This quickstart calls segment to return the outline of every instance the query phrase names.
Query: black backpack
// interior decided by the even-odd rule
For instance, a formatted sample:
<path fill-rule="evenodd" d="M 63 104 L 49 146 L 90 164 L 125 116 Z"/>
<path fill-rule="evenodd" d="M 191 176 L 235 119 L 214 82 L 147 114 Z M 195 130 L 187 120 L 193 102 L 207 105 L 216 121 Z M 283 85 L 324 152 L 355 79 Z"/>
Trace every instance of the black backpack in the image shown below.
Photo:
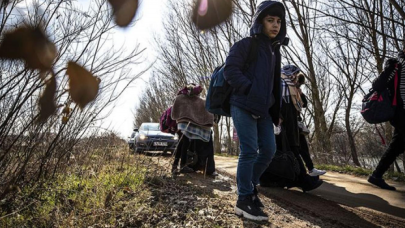
<path fill-rule="evenodd" d="M 396 70 L 394 78 L 394 91 L 393 100 L 391 100 L 389 96 L 389 92 L 388 87 L 382 91 L 375 91 L 372 89 L 370 89 L 369 93 L 365 95 L 362 101 L 362 105 L 361 114 L 366 121 L 371 124 L 376 124 L 385 122 L 389 121 L 393 119 L 395 115 L 395 111 L 397 104 L 397 99 L 396 101 L 397 96 L 398 78 L 398 65 L 395 70 Z"/>
<path fill-rule="evenodd" d="M 230 117 L 230 105 L 229 101 L 233 89 L 226 81 L 223 74 L 225 65 L 225 63 L 221 64 L 223 65 L 216 67 L 211 76 L 210 86 L 207 93 L 206 102 L 205 106 L 207 111 L 213 114 L 221 116 L 226 116 Z M 251 37 L 251 41 L 248 58 L 246 64 L 245 62 L 244 71 L 245 71 L 249 68 L 250 64 L 256 61 L 257 57 L 258 43 L 258 39 L 254 37 Z"/>

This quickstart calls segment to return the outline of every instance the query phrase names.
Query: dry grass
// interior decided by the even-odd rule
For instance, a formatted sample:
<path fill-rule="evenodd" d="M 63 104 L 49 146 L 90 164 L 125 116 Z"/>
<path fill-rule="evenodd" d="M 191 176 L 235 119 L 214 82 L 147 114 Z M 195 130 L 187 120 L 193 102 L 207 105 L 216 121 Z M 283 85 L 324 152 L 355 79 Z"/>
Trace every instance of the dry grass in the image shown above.
<path fill-rule="evenodd" d="M 26 187 L 16 194 L 12 202 L 1 202 L 1 214 L 0 227 L 178 227 L 189 226 L 212 227 L 232 226 L 232 220 L 239 220 L 233 213 L 233 207 L 228 203 L 224 203 L 224 199 L 217 197 L 216 191 L 233 192 L 227 180 L 216 180 L 216 190 L 211 187 L 207 187 L 214 179 L 204 179 L 202 174 L 194 174 L 208 182 L 190 182 L 190 175 L 182 175 L 175 179 L 171 175 L 168 168 L 157 164 L 158 159 L 148 156 L 131 154 L 126 148 L 122 147 L 110 152 L 109 159 L 97 152 L 93 153 L 88 163 L 74 166 L 67 172 L 60 174 L 54 179 L 46 181 L 42 185 L 34 184 Z M 231 193 L 231 202 L 235 196 Z M 191 177 L 194 181 L 199 178 Z"/>

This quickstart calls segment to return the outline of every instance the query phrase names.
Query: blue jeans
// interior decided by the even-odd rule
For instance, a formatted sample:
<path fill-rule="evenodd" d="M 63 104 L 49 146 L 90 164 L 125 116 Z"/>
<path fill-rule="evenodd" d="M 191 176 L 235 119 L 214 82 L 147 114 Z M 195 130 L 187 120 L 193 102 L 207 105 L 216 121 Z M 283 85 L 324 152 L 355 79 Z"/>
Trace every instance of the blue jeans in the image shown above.
<path fill-rule="evenodd" d="M 275 137 L 274 133 L 273 122 L 271 117 L 255 119 L 249 112 L 238 107 L 231 105 L 231 114 L 240 142 L 240 151 L 236 179 L 237 177 L 238 199 L 242 200 L 248 195 L 253 194 L 253 189 L 259 182 L 260 177 L 269 165 L 275 153 L 276 149 Z"/>

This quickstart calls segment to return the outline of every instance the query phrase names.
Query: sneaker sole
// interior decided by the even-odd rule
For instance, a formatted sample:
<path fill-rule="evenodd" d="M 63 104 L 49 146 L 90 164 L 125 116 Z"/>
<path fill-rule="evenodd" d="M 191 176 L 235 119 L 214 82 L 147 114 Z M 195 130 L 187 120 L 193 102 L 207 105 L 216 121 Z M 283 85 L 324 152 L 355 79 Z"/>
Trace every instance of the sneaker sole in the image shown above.
<path fill-rule="evenodd" d="M 309 173 L 309 175 L 315 177 L 313 176 L 318 176 L 323 175 L 327 172 L 321 172 L 317 173 Z"/>
<path fill-rule="evenodd" d="M 235 211 L 236 215 L 241 216 L 248 219 L 256 221 L 267 221 L 268 219 L 268 217 L 260 216 L 255 216 L 248 213 L 242 210 L 235 206 Z"/>

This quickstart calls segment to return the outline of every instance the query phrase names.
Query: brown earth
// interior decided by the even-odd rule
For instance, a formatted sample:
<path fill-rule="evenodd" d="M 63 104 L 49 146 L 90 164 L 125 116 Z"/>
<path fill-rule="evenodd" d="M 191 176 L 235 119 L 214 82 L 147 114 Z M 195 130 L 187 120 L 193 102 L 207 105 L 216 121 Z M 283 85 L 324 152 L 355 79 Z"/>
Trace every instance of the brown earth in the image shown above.
<path fill-rule="evenodd" d="M 237 198 L 236 191 L 235 177 L 237 158 L 215 157 L 217 171 L 221 174 L 216 177 L 205 176 L 200 172 L 189 174 L 179 174 L 172 177 L 175 182 L 183 183 L 208 197 L 204 200 L 210 203 L 200 204 L 198 220 L 188 225 L 205 227 L 208 223 L 201 222 L 211 220 L 209 224 L 221 227 L 405 227 L 405 186 L 400 183 L 391 183 L 397 187 L 398 191 L 392 192 L 378 189 L 371 185 L 363 178 L 329 172 L 320 178 L 326 182 L 318 189 L 310 192 L 304 193 L 298 189 L 266 188 L 259 188 L 261 199 L 266 206 L 265 211 L 269 216 L 269 221 L 264 223 L 253 222 L 235 215 L 233 209 Z M 157 164 L 169 172 L 172 157 L 161 157 L 155 159 Z M 187 200 L 187 194 L 177 196 L 181 199 Z M 188 224 L 175 224 L 181 227 Z"/>

